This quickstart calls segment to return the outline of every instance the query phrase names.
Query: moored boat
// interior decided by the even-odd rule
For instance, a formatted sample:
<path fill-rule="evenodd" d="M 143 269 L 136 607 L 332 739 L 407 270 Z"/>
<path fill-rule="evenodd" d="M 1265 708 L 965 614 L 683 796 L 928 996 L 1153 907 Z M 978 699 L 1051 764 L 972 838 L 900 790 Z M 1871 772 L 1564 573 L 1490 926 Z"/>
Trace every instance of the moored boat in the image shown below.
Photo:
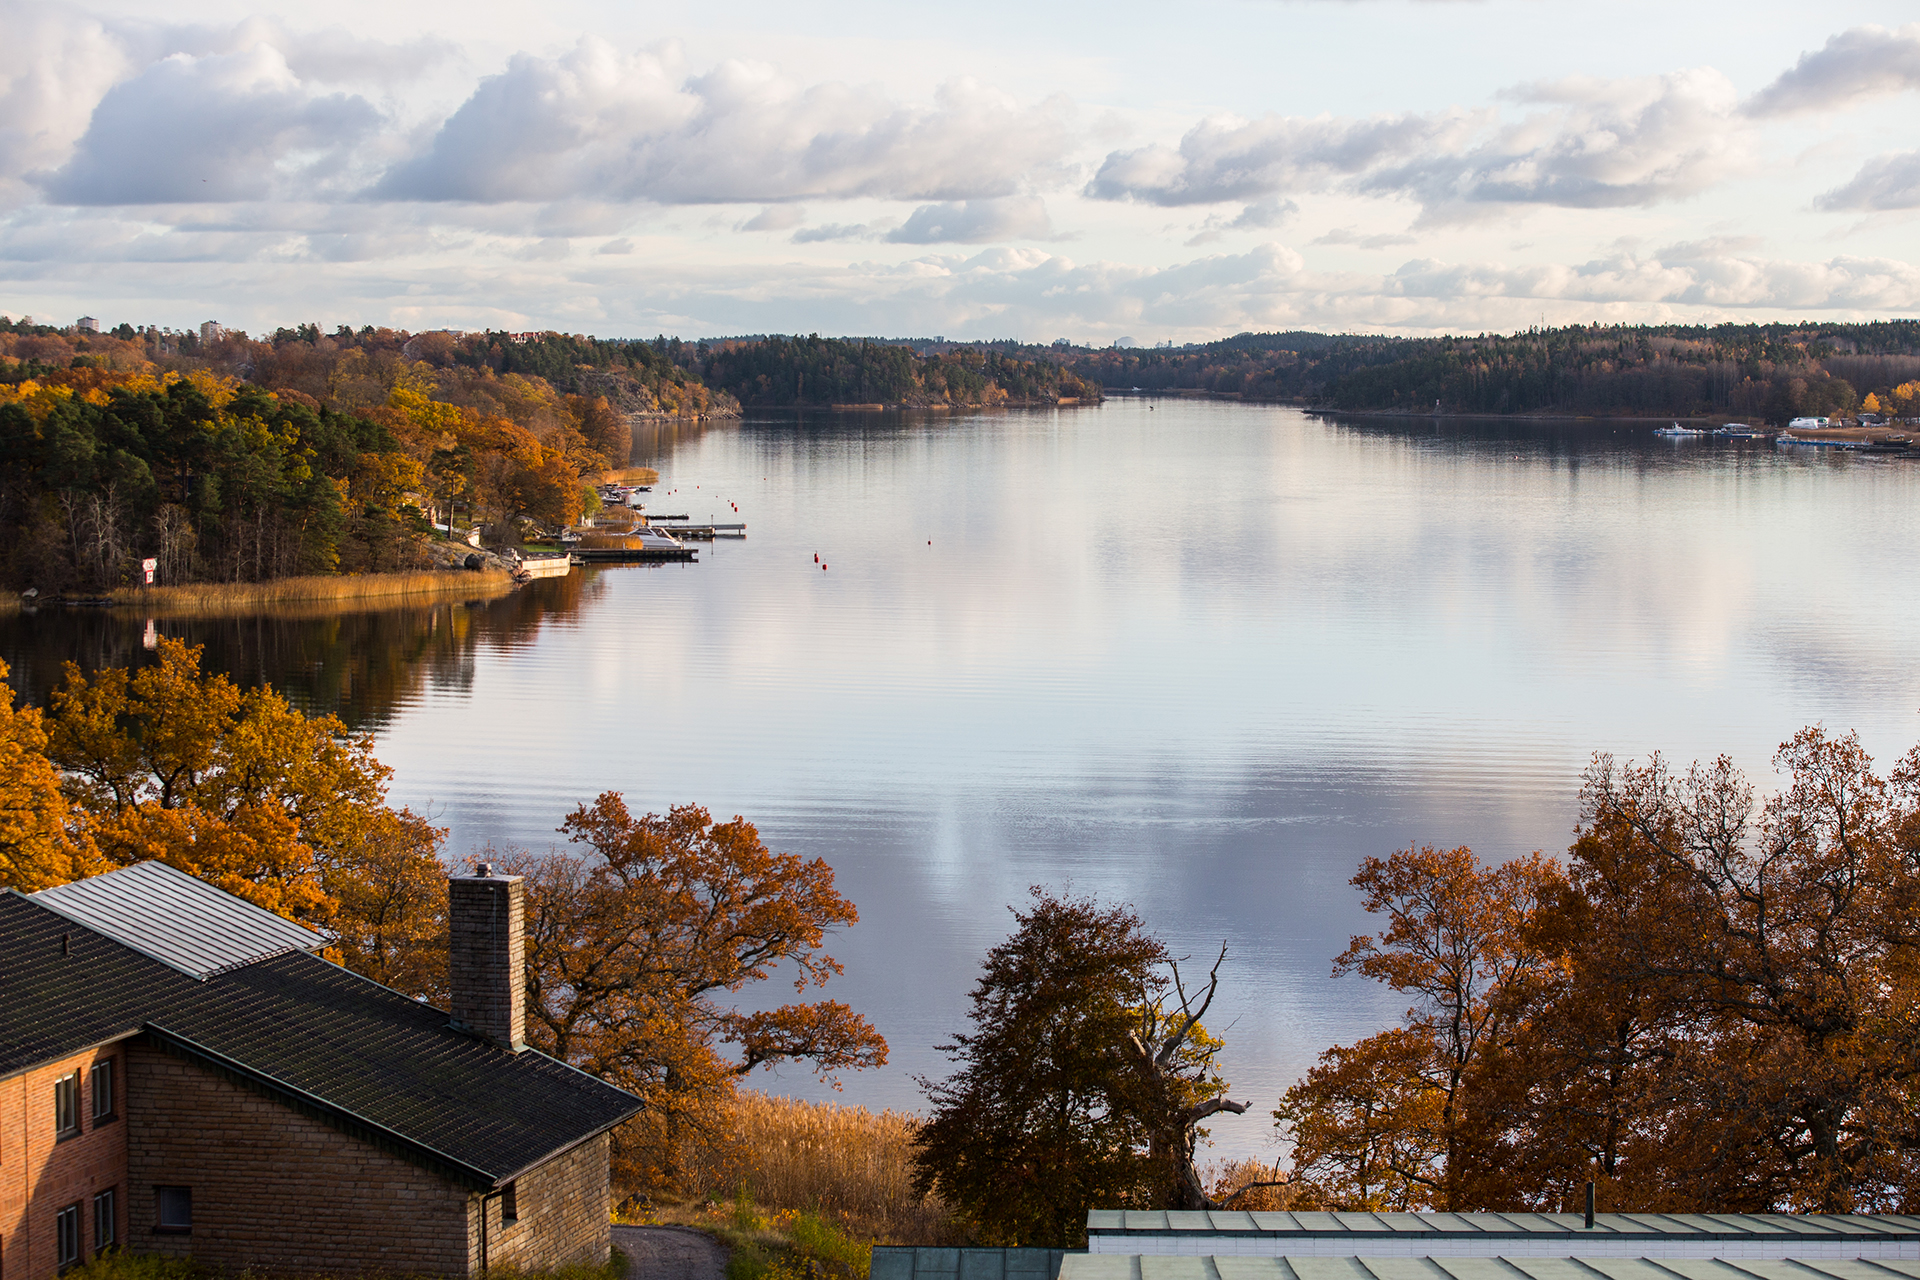
<path fill-rule="evenodd" d="M 1670 427 L 1654 429 L 1654 434 L 1661 437 L 1676 438 L 1697 437 L 1708 434 L 1703 430 L 1681 426 L 1676 420 Z"/>

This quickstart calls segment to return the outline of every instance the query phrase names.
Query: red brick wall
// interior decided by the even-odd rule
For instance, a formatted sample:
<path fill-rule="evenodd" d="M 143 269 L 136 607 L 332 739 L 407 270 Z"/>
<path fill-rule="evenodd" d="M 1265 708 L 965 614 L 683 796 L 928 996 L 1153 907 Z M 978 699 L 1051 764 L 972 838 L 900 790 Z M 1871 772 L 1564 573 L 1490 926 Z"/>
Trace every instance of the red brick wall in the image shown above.
<path fill-rule="evenodd" d="M 155 1048 L 131 1049 L 128 1179 L 129 1245 L 136 1250 L 180 1255 L 219 1265 L 295 1271 L 369 1272 L 465 1275 L 477 1265 L 476 1197 L 439 1176 Z M 155 1233 L 157 1184 L 191 1187 L 193 1224 L 191 1235 Z"/>
<path fill-rule="evenodd" d="M 55 1214 L 64 1206 L 79 1202 L 82 1257 L 91 1256 L 93 1245 L 93 1195 L 109 1188 L 116 1189 L 117 1236 L 127 1241 L 128 1124 L 126 1046 L 119 1043 L 46 1064 L 0 1081 L 0 1280 L 46 1280 L 57 1273 Z M 80 1075 L 79 1135 L 56 1142 L 54 1081 L 76 1071 Z M 115 1059 L 115 1119 L 94 1122 L 91 1067 L 103 1059 Z"/>

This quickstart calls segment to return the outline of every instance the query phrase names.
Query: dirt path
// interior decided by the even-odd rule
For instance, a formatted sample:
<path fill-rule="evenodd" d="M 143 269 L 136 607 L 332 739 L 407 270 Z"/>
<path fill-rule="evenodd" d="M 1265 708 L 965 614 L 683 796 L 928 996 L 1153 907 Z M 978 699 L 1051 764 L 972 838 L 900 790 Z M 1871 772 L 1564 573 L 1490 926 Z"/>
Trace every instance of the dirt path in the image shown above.
<path fill-rule="evenodd" d="M 626 1280 L 724 1280 L 728 1250 L 710 1237 L 688 1227 L 670 1226 L 648 1227 L 613 1226 L 613 1242 L 631 1261 Z"/>

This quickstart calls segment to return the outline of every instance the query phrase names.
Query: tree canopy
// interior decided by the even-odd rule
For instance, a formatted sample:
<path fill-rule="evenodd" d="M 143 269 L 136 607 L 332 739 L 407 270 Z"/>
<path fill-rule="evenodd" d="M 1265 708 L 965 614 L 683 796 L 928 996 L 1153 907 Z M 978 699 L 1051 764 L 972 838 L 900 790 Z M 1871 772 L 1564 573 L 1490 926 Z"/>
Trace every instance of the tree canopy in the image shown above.
<path fill-rule="evenodd" d="M 885 1064 L 887 1044 L 869 1022 L 839 1001 L 823 1000 L 746 1013 L 729 997 L 779 970 L 791 974 L 797 992 L 820 986 L 842 969 L 823 949 L 828 931 L 857 921 L 855 905 L 837 892 L 829 865 L 769 850 L 744 818 L 718 824 L 703 808 L 689 805 L 635 818 L 619 793 L 606 793 L 570 814 L 559 829 L 587 852 L 515 853 L 496 865 L 528 878 L 529 1037 L 536 1046 L 646 1098 L 648 1109 L 616 1138 L 616 1175 L 625 1186 L 671 1188 L 680 1176 L 679 1149 L 690 1137 L 715 1131 L 736 1081 L 764 1064 L 807 1062 L 823 1075 Z"/>
<path fill-rule="evenodd" d="M 1658 757 L 1639 767 L 1597 757 L 1586 777 L 1580 825 L 1563 867 L 1538 856 L 1489 870 L 1464 851 L 1410 850 L 1364 865 L 1355 881 L 1390 928 L 1356 943 L 1337 962 L 1416 998 L 1405 1025 L 1330 1051 L 1283 1099 L 1275 1118 L 1296 1145 L 1297 1202 L 1335 1207 L 1547 1210 L 1574 1202 L 1590 1177 L 1606 1205 L 1624 1211 L 1911 1212 L 1920 1170 L 1920 930 L 1920 748 L 1882 778 L 1855 738 L 1809 728 L 1783 745 L 1775 761 L 1788 786 L 1763 802 L 1726 758 L 1679 773 Z"/>
<path fill-rule="evenodd" d="M 1083 1242 L 1088 1208 L 1205 1207 L 1191 1164 L 1196 1124 L 1210 1114 L 1245 1107 L 1227 1102 L 1212 1060 L 1222 1045 L 1198 1021 L 1212 996 L 1217 967 L 1203 992 L 1188 992 L 1166 947 L 1131 908 L 1055 896 L 1036 888 L 1011 937 L 989 951 L 971 996 L 970 1028 L 942 1047 L 959 1065 L 946 1081 L 920 1081 L 933 1107 L 916 1140 L 916 1184 L 921 1193 L 936 1192 L 961 1215 L 976 1239 L 997 1244 L 1069 1246 Z"/>

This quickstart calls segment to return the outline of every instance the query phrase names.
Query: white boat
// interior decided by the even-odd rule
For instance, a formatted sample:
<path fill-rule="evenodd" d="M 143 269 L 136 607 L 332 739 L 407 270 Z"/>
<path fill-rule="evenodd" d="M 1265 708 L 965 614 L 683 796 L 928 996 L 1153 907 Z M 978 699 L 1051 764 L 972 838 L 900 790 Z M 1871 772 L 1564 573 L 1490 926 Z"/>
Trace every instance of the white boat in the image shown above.
<path fill-rule="evenodd" d="M 645 550 L 678 550 L 684 548 L 684 543 L 670 534 L 665 529 L 648 525 L 640 525 L 624 535 L 637 543 L 638 549 Z"/>
<path fill-rule="evenodd" d="M 1658 436 L 1674 438 L 1706 436 L 1705 430 L 1683 427 L 1675 421 L 1669 428 L 1663 428 L 1655 429 L 1654 434 Z"/>
<path fill-rule="evenodd" d="M 1729 422 L 1711 432 L 1714 436 L 1723 438 L 1744 439 L 1759 438 L 1763 433 L 1746 424 Z"/>

